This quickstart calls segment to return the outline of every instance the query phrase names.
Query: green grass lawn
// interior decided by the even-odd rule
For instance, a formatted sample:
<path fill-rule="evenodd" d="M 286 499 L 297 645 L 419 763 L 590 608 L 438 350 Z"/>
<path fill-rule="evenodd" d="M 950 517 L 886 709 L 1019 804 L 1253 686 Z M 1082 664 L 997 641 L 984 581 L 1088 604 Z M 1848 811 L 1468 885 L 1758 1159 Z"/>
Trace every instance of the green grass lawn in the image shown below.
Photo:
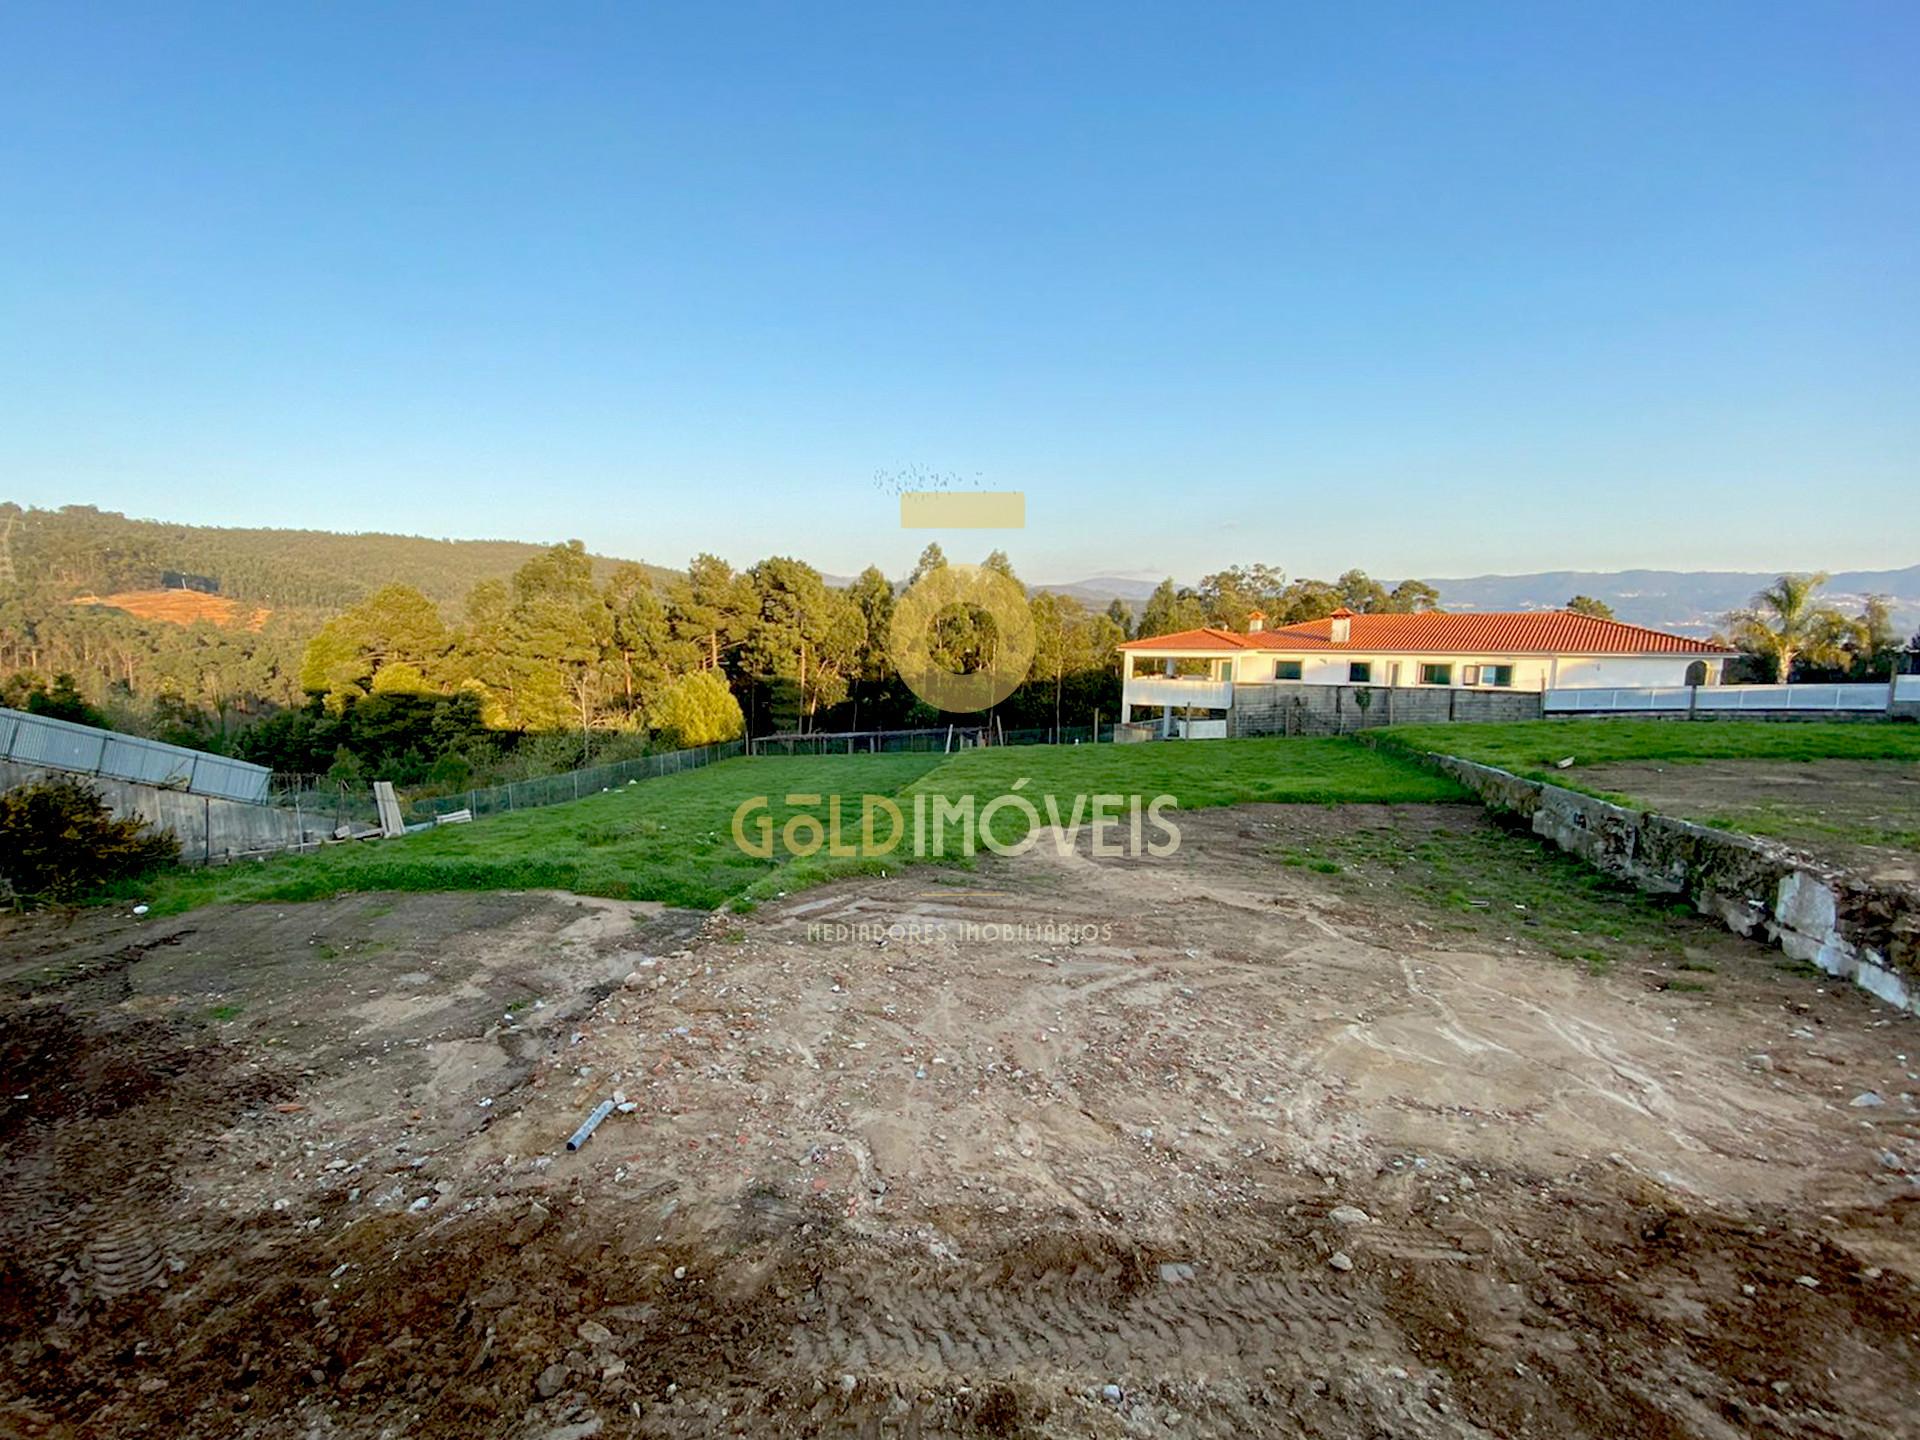
<path fill-rule="evenodd" d="M 1019 793 L 1028 796 L 1045 820 L 1049 795 L 1062 821 L 1070 819 L 1074 795 L 1173 795 L 1182 810 L 1255 802 L 1330 804 L 1463 801 L 1466 793 L 1450 780 L 1397 755 L 1373 751 L 1348 739 L 1327 737 L 1174 742 L 1068 747 L 1006 747 L 965 752 L 920 778 L 908 789 L 955 798 L 972 795 L 977 807 L 1026 779 Z M 1028 827 L 1021 811 L 1004 809 L 995 816 L 994 838 L 1003 843 L 1016 843 Z"/>
<path fill-rule="evenodd" d="M 735 809 L 746 797 L 767 794 L 776 826 L 799 808 L 784 803 L 788 794 L 821 794 L 843 796 L 851 827 L 862 793 L 895 793 L 944 757 L 906 754 L 727 760 L 686 773 L 649 780 L 584 799 L 475 821 L 392 840 L 330 846 L 316 853 L 203 870 L 180 869 L 134 887 L 162 915 L 217 901 L 297 901 L 353 892 L 553 888 L 610 898 L 655 900 L 701 908 L 716 907 L 776 871 L 781 860 L 753 858 L 735 845 L 730 828 Z"/>
<path fill-rule="evenodd" d="M 841 796 L 841 835 L 850 845 L 859 839 L 860 796 L 897 795 L 910 824 L 914 794 L 922 790 L 983 805 L 1018 782 L 1044 816 L 1051 795 L 1065 818 L 1077 794 L 1173 795 L 1181 810 L 1255 801 L 1320 803 L 1450 801 L 1465 799 L 1458 786 L 1402 757 L 1376 752 L 1344 738 L 1310 738 L 1076 747 L 1013 747 L 960 753 L 736 759 L 571 802 L 445 827 L 399 839 L 328 847 L 316 853 L 206 870 L 177 870 L 119 893 L 138 894 L 163 915 L 216 901 L 297 901 L 353 892 L 556 888 L 592 895 L 710 908 L 733 900 L 738 906 L 842 874 L 896 868 L 910 859 L 911 839 L 892 855 L 788 857 L 778 845 L 771 859 L 745 854 L 733 840 L 732 818 L 742 800 L 766 794 L 771 805 L 750 817 L 749 836 L 757 836 L 762 815 L 779 831 L 798 814 L 827 816 L 831 797 Z M 995 837 L 1011 844 L 1027 827 L 1019 811 L 996 815 Z M 787 796 L 820 796 L 820 801 L 789 806 Z"/>
<path fill-rule="evenodd" d="M 1468 724 L 1384 727 L 1369 734 L 1420 751 L 1444 753 L 1498 767 L 1525 776 L 1578 786 L 1577 778 L 1554 768 L 1558 760 L 1572 756 L 1575 768 L 1618 762 L 1726 760 L 1806 761 L 1825 759 L 1875 759 L 1920 760 L 1920 725 L 1869 722 L 1678 721 L 1641 719 L 1585 719 L 1497 725 Z"/>
<path fill-rule="evenodd" d="M 1804 807 L 1762 802 L 1739 806 L 1724 813 L 1705 813 L 1687 816 L 1711 827 L 1781 840 L 1806 847 L 1818 847 L 1829 842 L 1887 847 L 1920 853 L 1920 829 L 1906 829 L 1878 823 L 1863 823 L 1849 818 L 1833 819 L 1808 814 Z"/>

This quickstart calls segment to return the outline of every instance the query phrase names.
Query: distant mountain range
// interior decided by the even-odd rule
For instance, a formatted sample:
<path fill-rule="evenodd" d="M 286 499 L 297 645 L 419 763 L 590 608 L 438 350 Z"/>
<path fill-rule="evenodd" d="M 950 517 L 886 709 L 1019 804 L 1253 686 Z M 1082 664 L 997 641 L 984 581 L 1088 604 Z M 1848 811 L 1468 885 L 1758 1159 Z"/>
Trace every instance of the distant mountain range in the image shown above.
<path fill-rule="evenodd" d="M 1080 581 L 1057 584 L 1038 584 L 1031 586 L 1031 590 L 1073 597 L 1092 609 L 1103 610 L 1116 598 L 1126 601 L 1137 610 L 1149 598 L 1159 582 L 1104 576 L 1099 576 Z"/>
<path fill-rule="evenodd" d="M 1422 577 L 1439 592 L 1444 609 L 1469 611 L 1516 611 L 1559 608 L 1578 594 L 1605 601 L 1622 621 L 1702 637 L 1722 625 L 1727 612 L 1747 605 L 1755 593 L 1776 578 L 1774 572 L 1690 572 L 1633 570 L 1616 572 L 1563 571 L 1456 578 Z M 1889 596 L 1897 625 L 1907 635 L 1920 629 L 1920 565 L 1897 570 L 1835 572 L 1822 595 L 1849 613 L 1857 612 L 1869 593 Z M 1151 595 L 1156 582 L 1114 577 L 1097 577 L 1071 583 L 1036 585 L 1034 589 L 1073 596 L 1093 608 L 1103 608 L 1116 597 L 1138 608 Z"/>
<path fill-rule="evenodd" d="M 1564 571 L 1522 575 L 1427 579 L 1440 592 L 1444 608 L 1462 610 L 1521 610 L 1558 607 L 1581 593 L 1607 603 L 1621 620 L 1687 634 L 1705 635 L 1721 624 L 1729 611 L 1748 605 L 1753 595 L 1776 578 L 1772 572 L 1689 572 L 1634 570 L 1617 572 Z M 1908 635 L 1920 626 L 1920 564 L 1897 570 L 1834 572 L 1822 596 L 1849 613 L 1856 612 L 1870 593 L 1889 596 L 1897 625 Z"/>

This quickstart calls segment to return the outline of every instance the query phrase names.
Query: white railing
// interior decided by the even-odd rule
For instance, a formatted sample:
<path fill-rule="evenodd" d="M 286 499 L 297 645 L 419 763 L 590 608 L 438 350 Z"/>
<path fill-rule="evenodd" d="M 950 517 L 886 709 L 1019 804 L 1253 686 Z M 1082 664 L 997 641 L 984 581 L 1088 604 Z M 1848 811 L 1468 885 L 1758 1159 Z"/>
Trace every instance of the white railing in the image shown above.
<path fill-rule="evenodd" d="M 1123 696 L 1125 703 L 1135 705 L 1180 706 L 1213 709 L 1227 709 L 1232 707 L 1233 685 L 1231 681 L 1192 677 L 1130 677 L 1125 681 Z"/>
<path fill-rule="evenodd" d="M 1889 705 L 1888 684 L 1835 684 L 1743 685 L 1684 687 L 1555 688 L 1544 692 L 1544 708 L 1547 713 L 1582 713 L 1794 711 L 1824 713 L 1885 711 Z M 1896 698 L 1920 700 L 1920 684 L 1909 686 L 1907 681 L 1920 681 L 1920 677 L 1901 677 L 1895 691 Z"/>

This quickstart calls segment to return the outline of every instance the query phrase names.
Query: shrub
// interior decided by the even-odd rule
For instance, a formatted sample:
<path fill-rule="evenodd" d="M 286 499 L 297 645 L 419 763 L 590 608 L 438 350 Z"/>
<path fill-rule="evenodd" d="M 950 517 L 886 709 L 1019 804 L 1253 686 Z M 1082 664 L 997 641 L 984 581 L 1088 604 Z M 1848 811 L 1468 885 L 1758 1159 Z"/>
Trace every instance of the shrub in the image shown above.
<path fill-rule="evenodd" d="M 74 678 L 70 673 L 57 674 L 50 690 L 37 688 L 26 696 L 25 710 L 29 713 L 97 728 L 102 726 L 104 718 L 100 712 L 87 704 L 78 691 Z"/>
<path fill-rule="evenodd" d="M 429 786 L 442 794 L 469 788 L 472 784 L 474 771 L 471 762 L 462 754 L 454 752 L 441 755 L 428 769 L 426 779 Z"/>
<path fill-rule="evenodd" d="M 739 704 L 724 681 L 711 671 L 698 671 L 680 677 L 658 698 L 651 719 L 668 744 L 677 747 L 695 747 L 737 739 L 744 733 L 745 723 Z"/>
<path fill-rule="evenodd" d="M 76 779 L 58 778 L 33 783 L 0 795 L 0 890 L 10 890 L 20 903 L 78 898 L 115 880 L 139 875 L 179 859 L 177 838 L 141 819 L 116 819 L 91 787 Z"/>

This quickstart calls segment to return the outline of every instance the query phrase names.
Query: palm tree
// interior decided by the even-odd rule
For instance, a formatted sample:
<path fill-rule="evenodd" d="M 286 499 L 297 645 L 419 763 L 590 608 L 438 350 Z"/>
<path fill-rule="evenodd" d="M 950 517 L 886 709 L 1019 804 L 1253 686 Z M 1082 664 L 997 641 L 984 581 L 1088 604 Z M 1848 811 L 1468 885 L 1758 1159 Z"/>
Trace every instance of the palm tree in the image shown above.
<path fill-rule="evenodd" d="M 1817 600 L 1817 592 L 1831 577 L 1825 572 L 1783 574 L 1754 596 L 1749 607 L 1728 616 L 1735 641 L 1747 651 L 1774 659 L 1780 683 L 1789 683 L 1794 660 L 1803 657 L 1829 664 L 1841 657 L 1849 623 L 1834 607 Z"/>

